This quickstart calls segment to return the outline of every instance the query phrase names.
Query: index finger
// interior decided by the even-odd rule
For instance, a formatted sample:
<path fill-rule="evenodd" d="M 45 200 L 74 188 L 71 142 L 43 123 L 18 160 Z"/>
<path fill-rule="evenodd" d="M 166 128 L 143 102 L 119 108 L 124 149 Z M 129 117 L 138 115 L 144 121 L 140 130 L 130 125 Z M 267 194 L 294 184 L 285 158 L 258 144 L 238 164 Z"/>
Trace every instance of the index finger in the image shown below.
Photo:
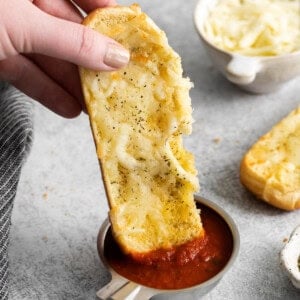
<path fill-rule="evenodd" d="M 93 10 L 100 7 L 113 6 L 117 4 L 115 0 L 74 0 L 74 4 L 75 3 L 86 12 L 88 13 Z"/>

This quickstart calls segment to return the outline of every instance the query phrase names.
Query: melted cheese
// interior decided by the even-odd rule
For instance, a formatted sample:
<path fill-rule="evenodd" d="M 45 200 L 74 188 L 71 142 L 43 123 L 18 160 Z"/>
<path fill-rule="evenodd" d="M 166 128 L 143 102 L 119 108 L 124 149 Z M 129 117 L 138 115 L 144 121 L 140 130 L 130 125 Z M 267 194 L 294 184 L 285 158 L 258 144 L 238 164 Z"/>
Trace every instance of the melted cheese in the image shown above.
<path fill-rule="evenodd" d="M 244 157 L 241 164 L 241 180 L 247 187 L 261 198 L 273 205 L 287 210 L 291 210 L 296 208 L 300 208 L 300 108 L 298 108 L 277 124 L 266 134 L 259 139 L 249 150 Z"/>
<path fill-rule="evenodd" d="M 295 52 L 300 50 L 300 5 L 299 0 L 220 0 L 214 8 L 210 12 L 208 17 L 203 26 L 203 33 L 210 42 L 223 50 L 250 56 L 272 56 Z"/>
<path fill-rule="evenodd" d="M 192 196 L 199 188 L 193 156 L 182 147 L 182 134 L 191 134 L 192 114 L 191 101 L 189 91 L 192 85 L 188 78 L 183 78 L 180 57 L 169 46 L 165 35 L 149 18 L 134 7 L 121 18 L 111 15 L 109 19 L 115 25 L 105 27 L 105 16 L 100 14 L 101 22 L 90 22 L 89 26 L 115 39 L 131 51 L 131 61 L 125 69 L 113 72 L 96 72 L 81 69 L 84 93 L 102 168 L 110 206 L 110 217 L 114 234 L 118 242 L 126 252 L 145 252 L 160 248 L 166 248 L 183 243 L 203 234 L 202 224 Z M 111 12 L 117 12 L 119 8 L 110 8 Z"/>

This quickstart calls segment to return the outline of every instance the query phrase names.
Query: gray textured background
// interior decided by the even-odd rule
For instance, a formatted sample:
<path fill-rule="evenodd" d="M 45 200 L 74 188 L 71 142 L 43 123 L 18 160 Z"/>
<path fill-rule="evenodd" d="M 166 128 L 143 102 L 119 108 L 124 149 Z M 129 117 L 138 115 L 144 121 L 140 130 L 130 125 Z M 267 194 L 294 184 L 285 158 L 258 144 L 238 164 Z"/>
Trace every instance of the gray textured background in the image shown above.
<path fill-rule="evenodd" d="M 193 10 L 197 1 L 174 1 L 140 0 L 141 6 L 167 34 L 170 43 L 182 57 L 185 72 L 195 84 L 195 88 L 191 91 L 195 121 L 192 135 L 186 139 L 186 146 L 195 154 L 202 195 L 222 205 L 234 218 L 239 228 L 241 236 L 241 245 L 240 254 L 234 266 L 217 287 L 203 299 L 300 299 L 300 292 L 295 289 L 280 269 L 278 261 L 278 254 L 283 245 L 283 241 L 300 221 L 300 212 L 283 212 L 257 200 L 239 184 L 239 164 L 242 156 L 253 142 L 298 105 L 300 101 L 300 78 L 289 83 L 281 90 L 273 94 L 257 96 L 246 94 L 235 87 L 220 76 L 213 68 L 199 41 L 193 25 Z M 13 214 L 12 238 L 10 248 L 11 272 L 10 299 L 94 299 L 95 291 L 109 281 L 109 275 L 99 262 L 96 249 L 96 237 L 100 226 L 107 214 L 107 206 L 87 117 L 83 115 L 74 120 L 64 120 L 36 104 L 34 108 L 35 112 L 35 137 L 32 152 L 23 170 Z M 118 1 L 122 4 L 129 4 L 129 1 Z M 215 139 L 221 140 L 216 144 Z"/>

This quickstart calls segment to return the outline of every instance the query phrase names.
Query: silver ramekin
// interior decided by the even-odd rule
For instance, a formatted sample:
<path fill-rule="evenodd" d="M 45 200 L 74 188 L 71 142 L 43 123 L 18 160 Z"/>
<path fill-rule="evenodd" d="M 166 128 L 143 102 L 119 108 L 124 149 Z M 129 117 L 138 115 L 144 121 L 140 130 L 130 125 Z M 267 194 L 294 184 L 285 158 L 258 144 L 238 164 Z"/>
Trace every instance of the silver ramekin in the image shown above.
<path fill-rule="evenodd" d="M 131 281 L 120 275 L 110 267 L 104 255 L 104 244 L 107 233 L 110 227 L 110 223 L 108 219 L 105 220 L 100 229 L 97 243 L 99 255 L 103 264 L 108 270 L 112 277 L 110 282 L 99 290 L 96 295 L 100 299 L 106 299 L 123 300 L 127 299 L 134 300 L 148 299 L 159 300 L 183 300 L 198 299 L 213 289 L 219 282 L 232 266 L 237 257 L 240 245 L 239 233 L 236 225 L 233 220 L 221 207 L 209 200 L 203 198 L 198 195 L 195 195 L 195 201 L 205 205 L 212 209 L 222 217 L 230 228 L 233 238 L 233 249 L 232 254 L 226 265 L 220 272 L 210 279 L 200 284 L 188 288 L 173 290 L 154 289 Z"/>

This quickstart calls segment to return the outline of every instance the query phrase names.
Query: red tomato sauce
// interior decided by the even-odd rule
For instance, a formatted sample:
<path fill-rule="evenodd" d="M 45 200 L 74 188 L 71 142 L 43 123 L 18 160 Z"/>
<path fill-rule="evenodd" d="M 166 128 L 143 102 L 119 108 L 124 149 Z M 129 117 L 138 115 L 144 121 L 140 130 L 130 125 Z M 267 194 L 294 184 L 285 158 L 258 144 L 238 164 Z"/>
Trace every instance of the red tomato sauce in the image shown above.
<path fill-rule="evenodd" d="M 210 208 L 206 206 L 196 204 L 201 210 L 201 218 L 205 232 L 204 236 L 174 248 L 170 249 L 162 249 L 148 253 L 136 259 L 129 255 L 123 254 L 109 230 L 105 242 L 105 255 L 110 266 L 119 274 L 137 283 L 150 287 L 160 289 L 179 289 L 193 286 L 208 280 L 222 270 L 230 258 L 233 250 L 233 238 L 230 230 L 223 218 Z"/>

